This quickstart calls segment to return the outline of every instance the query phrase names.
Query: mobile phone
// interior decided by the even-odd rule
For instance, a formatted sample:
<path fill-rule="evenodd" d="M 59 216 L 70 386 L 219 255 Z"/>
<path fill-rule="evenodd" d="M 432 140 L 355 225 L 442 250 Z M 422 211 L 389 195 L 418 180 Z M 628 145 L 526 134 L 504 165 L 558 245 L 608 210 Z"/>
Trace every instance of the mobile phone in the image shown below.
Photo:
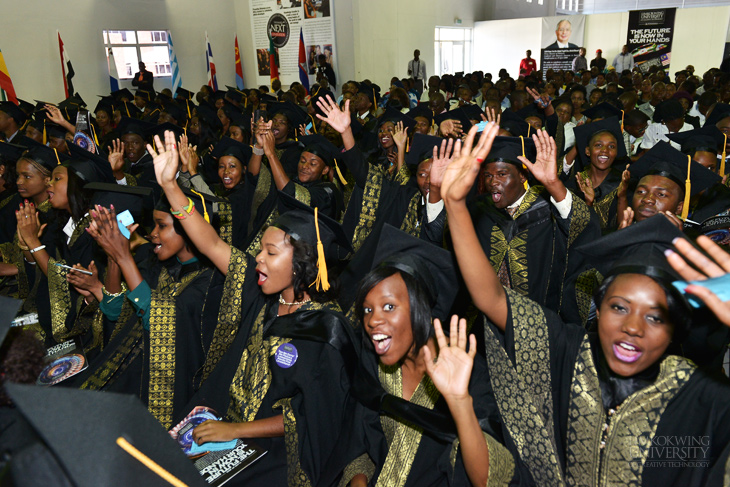
<path fill-rule="evenodd" d="M 55 266 L 63 268 L 68 270 L 71 271 L 77 272 L 88 275 L 93 275 L 93 273 L 89 271 L 74 268 L 70 266 L 58 263 L 54 263 Z"/>
<path fill-rule="evenodd" d="M 477 128 L 477 132 L 482 132 L 487 126 L 489 122 L 487 121 L 483 121 L 476 124 Z"/>
<path fill-rule="evenodd" d="M 117 215 L 117 220 L 120 231 L 125 238 L 129 239 L 131 235 L 127 227 L 128 226 L 134 224 L 134 219 L 132 215 L 129 210 L 125 210 L 125 211 Z"/>
<path fill-rule="evenodd" d="M 254 111 L 254 123 L 258 123 L 263 117 L 263 121 L 266 122 L 268 121 L 268 115 L 266 110 L 264 110 L 258 109 Z"/>

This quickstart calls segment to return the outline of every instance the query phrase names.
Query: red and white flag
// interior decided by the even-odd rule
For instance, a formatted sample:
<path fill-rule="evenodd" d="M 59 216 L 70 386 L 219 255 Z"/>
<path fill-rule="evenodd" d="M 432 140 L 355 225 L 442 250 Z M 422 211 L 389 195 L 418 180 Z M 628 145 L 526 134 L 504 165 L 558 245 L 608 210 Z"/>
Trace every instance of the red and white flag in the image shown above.
<path fill-rule="evenodd" d="M 206 49 L 206 53 L 207 75 L 208 80 L 207 85 L 217 91 L 218 89 L 215 64 L 213 57 L 211 46 L 209 41 L 207 31 L 205 33 Z"/>
<path fill-rule="evenodd" d="M 59 32 L 57 30 L 62 69 L 63 79 L 66 98 L 74 95 L 74 90 L 72 82 L 72 79 L 75 73 L 61 37 Z"/>

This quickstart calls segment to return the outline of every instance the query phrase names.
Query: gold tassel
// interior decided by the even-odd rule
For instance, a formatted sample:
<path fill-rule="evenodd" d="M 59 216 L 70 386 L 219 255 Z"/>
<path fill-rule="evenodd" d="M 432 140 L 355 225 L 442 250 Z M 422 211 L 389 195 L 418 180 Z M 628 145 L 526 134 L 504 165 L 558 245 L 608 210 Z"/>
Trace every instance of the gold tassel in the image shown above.
<path fill-rule="evenodd" d="M 43 145 L 46 145 L 48 141 L 47 138 L 46 123 L 46 119 L 44 119 L 43 124 L 43 135 L 42 137 Z"/>
<path fill-rule="evenodd" d="M 317 247 L 318 259 L 317 263 L 318 271 L 316 279 L 312 285 L 316 285 L 317 290 L 322 290 L 327 291 L 330 287 L 328 280 L 328 274 L 324 252 L 324 248 L 321 240 L 318 219 L 318 208 L 314 207 L 314 213 L 315 225 L 317 237 Z"/>
<path fill-rule="evenodd" d="M 338 166 L 336 159 L 335 158 L 334 163 L 335 169 L 337 174 L 343 185 L 347 186 L 348 183 L 347 182 L 345 178 L 341 172 Z"/>
<path fill-rule="evenodd" d="M 624 110 L 621 110 L 621 131 L 623 134 L 624 130 L 624 117 L 625 113 Z"/>
<path fill-rule="evenodd" d="M 93 124 L 90 123 L 89 125 L 91 128 L 92 133 L 94 138 L 95 143 L 98 148 L 99 144 L 95 129 L 94 128 Z"/>
<path fill-rule="evenodd" d="M 727 134 L 723 132 L 724 138 L 724 142 L 722 154 L 722 157 L 720 165 L 720 176 L 724 178 L 725 172 L 726 148 L 727 146 Z"/>
<path fill-rule="evenodd" d="M 525 151 L 525 146 L 524 137 L 520 135 L 521 142 L 522 148 L 522 156 L 526 158 Z M 523 185 L 525 190 L 529 190 L 529 186 L 527 180 L 526 179 Z M 527 169 L 525 165 L 523 163 L 522 167 L 526 170 Z M 529 124 L 528 126 L 528 135 L 529 133 Z"/>
<path fill-rule="evenodd" d="M 53 148 L 55 149 L 53 149 L 59 166 L 60 164 L 61 166 L 61 163 L 58 153 L 57 149 Z"/>
<path fill-rule="evenodd" d="M 691 166 L 692 160 L 690 155 L 688 155 L 687 177 L 685 183 L 685 194 L 682 212 L 681 213 L 681 219 L 686 221 L 689 211 L 691 192 L 691 182 L 690 178 Z"/>
<path fill-rule="evenodd" d="M 530 137 L 530 131 L 531 127 L 528 123 L 528 127 L 527 136 Z M 524 140 L 523 142 L 523 157 L 524 155 Z M 520 137 L 522 137 L 521 135 Z"/>
<path fill-rule="evenodd" d="M 131 116 L 129 112 L 127 104 L 128 102 L 125 101 L 124 103 L 126 112 L 128 117 L 131 118 Z"/>
<path fill-rule="evenodd" d="M 189 100 L 187 100 L 185 101 L 188 117 L 188 119 L 192 118 L 190 108 Z"/>
<path fill-rule="evenodd" d="M 205 200 L 202 194 L 191 188 L 191 192 L 199 196 L 201 199 L 202 204 L 203 208 L 203 215 L 206 222 L 210 223 L 210 219 L 205 201 Z"/>

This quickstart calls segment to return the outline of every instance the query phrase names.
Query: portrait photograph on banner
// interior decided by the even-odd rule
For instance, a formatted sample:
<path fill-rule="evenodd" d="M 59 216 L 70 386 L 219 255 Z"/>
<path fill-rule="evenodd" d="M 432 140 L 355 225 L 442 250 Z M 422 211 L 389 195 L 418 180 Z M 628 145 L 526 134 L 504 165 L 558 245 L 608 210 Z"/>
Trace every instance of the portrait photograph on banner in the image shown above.
<path fill-rule="evenodd" d="M 548 69 L 559 70 L 570 70 L 572 66 L 572 60 L 578 55 L 579 49 L 583 44 L 584 39 L 585 15 L 571 15 L 567 16 L 543 17 L 542 22 L 540 66 L 545 77 Z"/>

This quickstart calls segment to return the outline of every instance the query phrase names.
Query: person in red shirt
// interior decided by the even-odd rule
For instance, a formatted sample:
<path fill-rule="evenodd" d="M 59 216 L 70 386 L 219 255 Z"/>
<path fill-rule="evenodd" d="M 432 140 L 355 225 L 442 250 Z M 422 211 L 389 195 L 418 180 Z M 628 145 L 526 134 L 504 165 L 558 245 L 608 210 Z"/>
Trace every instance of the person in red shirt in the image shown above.
<path fill-rule="evenodd" d="M 537 68 L 535 60 L 531 58 L 531 50 L 526 50 L 526 58 L 522 59 L 520 63 L 520 72 L 519 70 L 520 76 L 528 77 L 532 73 L 537 70 Z"/>

